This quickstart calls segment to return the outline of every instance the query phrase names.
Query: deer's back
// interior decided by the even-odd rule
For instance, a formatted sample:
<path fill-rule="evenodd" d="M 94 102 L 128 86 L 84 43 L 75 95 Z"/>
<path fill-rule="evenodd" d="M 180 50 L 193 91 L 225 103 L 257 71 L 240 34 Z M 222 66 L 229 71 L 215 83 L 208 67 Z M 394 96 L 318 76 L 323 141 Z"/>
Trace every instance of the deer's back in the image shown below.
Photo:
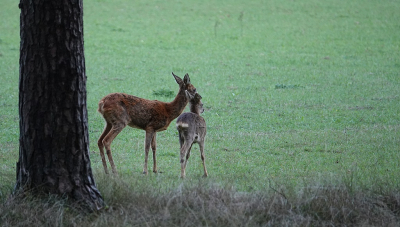
<path fill-rule="evenodd" d="M 206 134 L 206 124 L 204 118 L 197 114 L 191 112 L 187 112 L 182 114 L 177 118 L 177 129 L 179 133 L 180 142 L 182 140 L 187 140 L 192 141 L 195 143 L 204 143 L 205 138 Z"/>
<path fill-rule="evenodd" d="M 112 93 L 102 98 L 99 102 L 99 107 L 98 111 L 102 114 L 106 121 L 111 121 L 115 118 L 124 120 L 126 124 L 132 127 L 143 129 L 150 127 L 154 128 L 156 130 L 164 130 L 163 128 L 168 121 L 168 115 L 167 111 L 165 107 L 165 103 L 157 100 L 149 100 L 145 99 L 135 96 L 122 93 Z"/>
<path fill-rule="evenodd" d="M 192 128 L 198 130 L 202 130 L 206 131 L 206 123 L 204 119 L 204 118 L 197 114 L 191 112 L 187 112 L 182 114 L 177 118 L 177 125 L 183 125 L 188 127 L 186 128 Z"/>

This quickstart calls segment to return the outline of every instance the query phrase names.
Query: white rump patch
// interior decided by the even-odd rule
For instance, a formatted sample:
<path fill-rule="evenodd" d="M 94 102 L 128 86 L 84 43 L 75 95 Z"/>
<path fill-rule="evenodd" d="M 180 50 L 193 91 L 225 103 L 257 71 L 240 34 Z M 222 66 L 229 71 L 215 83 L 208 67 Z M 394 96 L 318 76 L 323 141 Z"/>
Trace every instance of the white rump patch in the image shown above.
<path fill-rule="evenodd" d="M 189 127 L 189 124 L 188 123 L 184 123 L 179 122 L 179 124 L 178 122 L 176 126 L 178 127 L 187 128 Z"/>

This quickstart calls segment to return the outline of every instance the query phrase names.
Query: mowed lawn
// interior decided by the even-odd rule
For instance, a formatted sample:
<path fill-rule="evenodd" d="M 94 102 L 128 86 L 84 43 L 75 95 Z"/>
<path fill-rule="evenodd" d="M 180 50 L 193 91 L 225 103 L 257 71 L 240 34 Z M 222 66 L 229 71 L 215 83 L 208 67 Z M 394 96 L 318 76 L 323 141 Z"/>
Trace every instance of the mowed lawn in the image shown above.
<path fill-rule="evenodd" d="M 84 0 L 84 29 L 91 161 L 95 177 L 102 180 L 98 183 L 101 190 L 107 186 L 96 142 L 104 127 L 104 121 L 97 111 L 97 102 L 108 93 L 122 92 L 149 99 L 171 101 L 179 88 L 170 72 L 182 77 L 187 73 L 200 94 L 206 110 L 203 115 L 207 123 L 206 160 L 209 177 L 204 180 L 198 146 L 194 145 L 187 167 L 185 180 L 180 180 L 179 144 L 174 120 L 166 131 L 157 134 L 158 174 L 141 175 L 144 162 L 144 130 L 125 128 L 112 144 L 113 157 L 120 176 L 126 184 L 138 184 L 145 188 L 167 191 L 180 185 L 202 181 L 231 186 L 239 191 L 262 191 L 277 185 L 301 187 L 305 184 L 329 185 L 344 184 L 353 190 L 359 188 L 399 188 L 400 179 L 400 1 L 353 1 L 347 2 L 310 0 L 306 1 L 164 1 Z M 19 10 L 15 1 L 1 0 L 0 19 L 0 117 L 0 198 L 6 198 L 15 183 L 15 167 L 18 157 L 19 143 L 18 88 L 19 66 Z M 152 166 L 151 155 L 148 166 Z"/>

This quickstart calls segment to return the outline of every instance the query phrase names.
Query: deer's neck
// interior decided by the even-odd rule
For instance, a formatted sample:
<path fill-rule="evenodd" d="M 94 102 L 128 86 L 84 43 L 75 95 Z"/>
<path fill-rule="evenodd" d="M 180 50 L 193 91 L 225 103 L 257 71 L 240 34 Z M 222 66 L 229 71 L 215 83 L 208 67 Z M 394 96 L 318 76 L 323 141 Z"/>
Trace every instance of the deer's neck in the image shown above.
<path fill-rule="evenodd" d="M 190 111 L 193 113 L 200 115 L 200 112 L 198 106 L 194 104 L 190 104 Z"/>
<path fill-rule="evenodd" d="M 179 90 L 178 94 L 177 95 L 173 101 L 167 104 L 167 108 L 169 111 L 171 115 L 172 119 L 174 119 L 180 115 L 182 113 L 186 106 L 188 102 L 188 100 L 186 97 L 184 90 Z"/>

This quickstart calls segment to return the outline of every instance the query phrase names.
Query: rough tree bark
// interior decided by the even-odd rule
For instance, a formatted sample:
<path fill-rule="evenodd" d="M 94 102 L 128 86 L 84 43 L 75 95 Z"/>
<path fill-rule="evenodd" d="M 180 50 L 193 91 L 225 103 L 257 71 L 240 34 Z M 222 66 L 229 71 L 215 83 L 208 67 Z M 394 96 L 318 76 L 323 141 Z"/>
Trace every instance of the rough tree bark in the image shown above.
<path fill-rule="evenodd" d="M 86 98 L 86 82 L 83 37 L 83 11 L 82 0 L 20 0 L 20 65 L 19 102 L 20 130 L 20 141 L 19 160 L 17 164 L 17 179 L 15 192 L 34 192 L 64 195 L 89 205 L 93 209 L 98 209 L 102 207 L 104 202 L 95 184 L 91 168 L 89 156 L 89 145 Z"/>

